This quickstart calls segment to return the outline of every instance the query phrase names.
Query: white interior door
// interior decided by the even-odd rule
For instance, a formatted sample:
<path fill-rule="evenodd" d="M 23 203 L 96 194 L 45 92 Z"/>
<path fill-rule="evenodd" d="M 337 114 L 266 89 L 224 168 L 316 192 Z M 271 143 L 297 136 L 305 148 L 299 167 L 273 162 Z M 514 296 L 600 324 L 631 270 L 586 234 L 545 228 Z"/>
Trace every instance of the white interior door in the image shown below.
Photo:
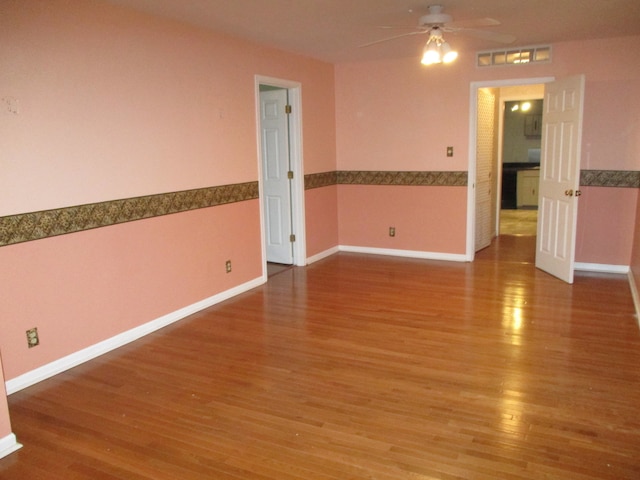
<path fill-rule="evenodd" d="M 289 177 L 290 165 L 289 132 L 286 109 L 287 103 L 287 89 L 274 89 L 260 92 L 260 112 L 263 184 L 264 219 L 266 240 L 266 256 L 268 262 L 287 264 L 293 264 L 293 247 L 290 237 L 292 232 L 291 197 L 291 181 Z"/>
<path fill-rule="evenodd" d="M 478 92 L 478 101 L 477 112 L 478 120 L 476 154 L 476 215 L 475 238 L 475 251 L 478 251 L 490 245 L 494 236 L 493 217 L 495 213 L 492 207 L 492 178 L 495 154 L 495 112 L 496 96 L 490 89 L 480 88 Z"/>
<path fill-rule="evenodd" d="M 585 75 L 579 75 L 546 84 L 542 125 L 541 166 L 540 170 L 539 201 L 536 253 L 536 267 L 541 269 L 569 283 L 573 283 L 577 213 L 577 198 L 579 194 L 580 159 Z"/>

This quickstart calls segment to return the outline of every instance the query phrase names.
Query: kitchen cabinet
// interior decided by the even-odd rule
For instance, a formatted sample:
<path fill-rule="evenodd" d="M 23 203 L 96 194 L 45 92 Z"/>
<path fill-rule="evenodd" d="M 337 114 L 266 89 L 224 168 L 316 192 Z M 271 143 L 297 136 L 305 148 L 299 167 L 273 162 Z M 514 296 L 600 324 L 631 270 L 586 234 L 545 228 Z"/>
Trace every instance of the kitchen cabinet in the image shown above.
<path fill-rule="evenodd" d="M 529 170 L 520 170 L 517 174 L 517 208 L 536 207 L 538 206 L 539 169 L 531 169 Z"/>
<path fill-rule="evenodd" d="M 528 137 L 540 137 L 542 132 L 542 127 L 541 129 L 542 121 L 542 115 L 536 114 L 535 114 L 525 116 L 524 131 L 524 135 Z"/>

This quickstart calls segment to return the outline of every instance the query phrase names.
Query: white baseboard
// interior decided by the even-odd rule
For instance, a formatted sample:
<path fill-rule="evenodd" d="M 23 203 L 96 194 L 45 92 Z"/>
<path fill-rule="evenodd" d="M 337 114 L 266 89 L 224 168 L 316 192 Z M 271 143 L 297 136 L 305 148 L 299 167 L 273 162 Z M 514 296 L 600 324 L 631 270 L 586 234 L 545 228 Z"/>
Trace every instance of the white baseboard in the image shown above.
<path fill-rule="evenodd" d="M 12 433 L 0 439 L 0 459 L 22 448 L 21 444 L 17 442 L 15 434 Z"/>
<path fill-rule="evenodd" d="M 337 247 L 333 247 L 331 248 L 313 256 L 307 258 L 307 265 L 311 264 L 318 261 L 328 257 L 334 254 L 339 252 L 339 248 Z"/>
<path fill-rule="evenodd" d="M 591 272 L 602 273 L 624 274 L 628 274 L 630 270 L 630 266 L 620 265 L 597 264 L 595 263 L 585 263 L 577 262 L 573 265 L 575 270 Z"/>
<path fill-rule="evenodd" d="M 339 245 L 339 251 L 358 253 L 404 257 L 422 259 L 437 260 L 461 262 L 467 262 L 468 260 L 467 256 L 463 254 L 452 254 L 435 252 L 415 251 L 408 250 L 388 249 L 375 248 L 351 246 Z"/>
<path fill-rule="evenodd" d="M 628 279 L 631 292 L 636 314 L 636 319 L 640 328 L 640 295 L 638 291 L 636 283 L 631 269 L 628 274 Z"/>
<path fill-rule="evenodd" d="M 261 285 L 266 282 L 262 276 L 256 279 L 215 295 L 127 331 L 42 366 L 5 382 L 7 394 L 11 394 L 44 380 L 131 342 L 171 324 L 183 319 L 188 316 Z"/>
<path fill-rule="evenodd" d="M 396 256 L 425 259 L 464 262 L 470 261 L 465 254 L 452 254 L 433 252 L 375 248 L 341 245 L 327 250 L 311 257 L 307 258 L 307 265 L 323 259 L 340 251 L 356 253 Z M 625 265 L 616 265 L 576 262 L 574 265 L 574 270 L 601 273 L 624 274 L 630 273 L 630 267 Z"/>

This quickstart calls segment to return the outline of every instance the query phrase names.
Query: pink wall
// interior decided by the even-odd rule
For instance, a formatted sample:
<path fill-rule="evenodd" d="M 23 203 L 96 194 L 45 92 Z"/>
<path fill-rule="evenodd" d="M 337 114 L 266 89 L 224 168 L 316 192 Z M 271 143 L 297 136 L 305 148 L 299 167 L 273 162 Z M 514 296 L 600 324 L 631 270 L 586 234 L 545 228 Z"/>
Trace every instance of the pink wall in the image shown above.
<path fill-rule="evenodd" d="M 0 93 L 18 103 L 18 114 L 0 111 L 0 152 L 0 216 L 133 197 L 258 180 L 255 95 L 255 75 L 297 82 L 301 84 L 304 173 L 335 171 L 334 67 L 330 64 L 266 48 L 187 25 L 94 0 L 25 0 L 3 4 L 0 20 Z M 0 346 L 7 380 L 184 307 L 262 277 L 259 200 L 251 200 L 4 247 L 0 247 L 2 298 L 0 305 Z M 336 246 L 337 215 L 324 214 L 314 218 L 321 209 L 312 201 L 306 217 L 312 250 Z M 24 330 L 38 326 L 41 345 L 28 350 Z M 225 274 L 224 261 L 232 259 L 233 273 Z M 0 428 L 5 424 L 0 411 Z"/>
<path fill-rule="evenodd" d="M 579 202 L 576 248 L 576 262 L 603 264 L 629 265 L 633 244 L 638 190 L 634 188 L 581 187 L 582 195 Z M 593 239 L 601 239 L 599 243 Z"/>
<path fill-rule="evenodd" d="M 0 141 L 3 169 L 0 179 L 0 215 L 5 215 L 121 198 L 257 180 L 256 137 L 254 76 L 258 74 L 301 82 L 303 91 L 304 156 L 307 173 L 335 169 L 333 65 L 277 51 L 97 1 L 26 0 L 5 5 L 0 20 L 0 42 L 8 48 L 0 49 L 0 62 L 3 66 L 2 95 L 17 99 L 20 114 L 0 114 L 0 127 L 7 132 Z"/>
<path fill-rule="evenodd" d="M 461 75 L 458 67 L 440 68 L 434 71 L 421 67 L 416 57 L 382 61 L 336 65 L 336 95 L 337 161 L 339 170 L 467 171 L 468 144 L 469 79 Z M 467 189 L 462 187 L 378 186 L 340 185 L 338 190 L 339 228 L 340 244 L 373 248 L 422 251 L 432 253 L 465 254 L 466 205 Z M 454 146 L 454 157 L 446 157 L 446 146 Z M 397 236 L 392 238 L 387 234 L 390 226 L 396 226 Z M 454 122 L 457 117 L 466 123 Z"/>
<path fill-rule="evenodd" d="M 474 54 L 462 55 L 457 63 L 426 68 L 420 65 L 417 57 L 336 65 L 337 162 L 339 170 L 468 170 L 468 160 L 470 86 L 472 82 L 553 76 L 557 78 L 582 73 L 586 76 L 582 169 L 640 170 L 640 69 L 640 36 L 593 41 L 569 42 L 553 45 L 553 61 L 547 64 L 477 69 Z M 634 229 L 635 202 L 623 203 L 636 195 L 633 190 L 609 188 L 586 189 L 580 204 L 579 231 L 583 233 L 578 240 L 576 261 L 628 266 L 631 253 L 630 237 L 612 236 L 607 227 L 615 227 L 621 235 L 629 235 Z M 340 243 L 344 244 L 358 218 L 350 214 L 374 218 L 377 214 L 373 206 L 379 190 L 373 187 L 367 197 L 339 197 L 339 219 Z M 436 231 L 448 231 L 450 222 L 458 226 L 466 217 L 466 189 L 458 189 L 455 204 L 462 206 L 440 222 L 429 226 Z M 408 209 L 399 203 L 396 209 L 391 202 L 387 214 L 416 226 L 408 235 L 419 235 L 421 211 Z M 448 144 L 454 147 L 454 158 L 446 158 L 445 153 Z M 422 245 L 428 251 L 438 251 L 435 243 Z M 376 231 L 363 232 L 363 238 L 376 238 Z M 386 239 L 380 239 L 375 245 L 384 249 Z M 457 234 L 465 236 L 464 229 Z"/>
<path fill-rule="evenodd" d="M 336 66 L 336 117 L 338 157 L 338 170 L 467 170 L 469 93 L 469 78 L 460 75 L 460 68 L 448 66 L 431 70 L 421 66 L 415 57 L 383 61 L 342 64 Z M 452 158 L 446 156 L 446 148 L 449 144 L 455 146 L 455 154 Z"/>
<path fill-rule="evenodd" d="M 338 192 L 340 235 L 340 245 L 456 254 L 465 254 L 465 235 L 466 221 L 458 212 L 466 210 L 466 196 L 462 193 L 467 189 L 463 187 L 448 187 L 341 185 Z M 389 236 L 389 227 L 395 227 L 396 237 Z"/>
<path fill-rule="evenodd" d="M 338 236 L 337 229 L 330 227 L 336 224 L 338 216 L 338 209 L 337 186 L 331 186 L 311 189 L 306 191 L 305 196 L 307 247 L 307 256 L 312 257 L 328 250 L 334 248 L 338 245 Z"/>

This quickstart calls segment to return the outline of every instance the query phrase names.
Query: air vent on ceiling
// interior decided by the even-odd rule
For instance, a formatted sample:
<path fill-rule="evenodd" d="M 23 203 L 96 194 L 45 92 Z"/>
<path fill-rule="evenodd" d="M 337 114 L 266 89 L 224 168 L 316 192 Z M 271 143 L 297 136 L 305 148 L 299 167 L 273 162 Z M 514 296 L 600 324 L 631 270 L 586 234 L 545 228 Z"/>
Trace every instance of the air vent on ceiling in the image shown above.
<path fill-rule="evenodd" d="M 501 49 L 477 52 L 477 67 L 484 67 L 510 65 L 521 65 L 531 63 L 551 62 L 551 45 L 545 45 L 543 46 L 534 46 L 506 49 Z"/>

